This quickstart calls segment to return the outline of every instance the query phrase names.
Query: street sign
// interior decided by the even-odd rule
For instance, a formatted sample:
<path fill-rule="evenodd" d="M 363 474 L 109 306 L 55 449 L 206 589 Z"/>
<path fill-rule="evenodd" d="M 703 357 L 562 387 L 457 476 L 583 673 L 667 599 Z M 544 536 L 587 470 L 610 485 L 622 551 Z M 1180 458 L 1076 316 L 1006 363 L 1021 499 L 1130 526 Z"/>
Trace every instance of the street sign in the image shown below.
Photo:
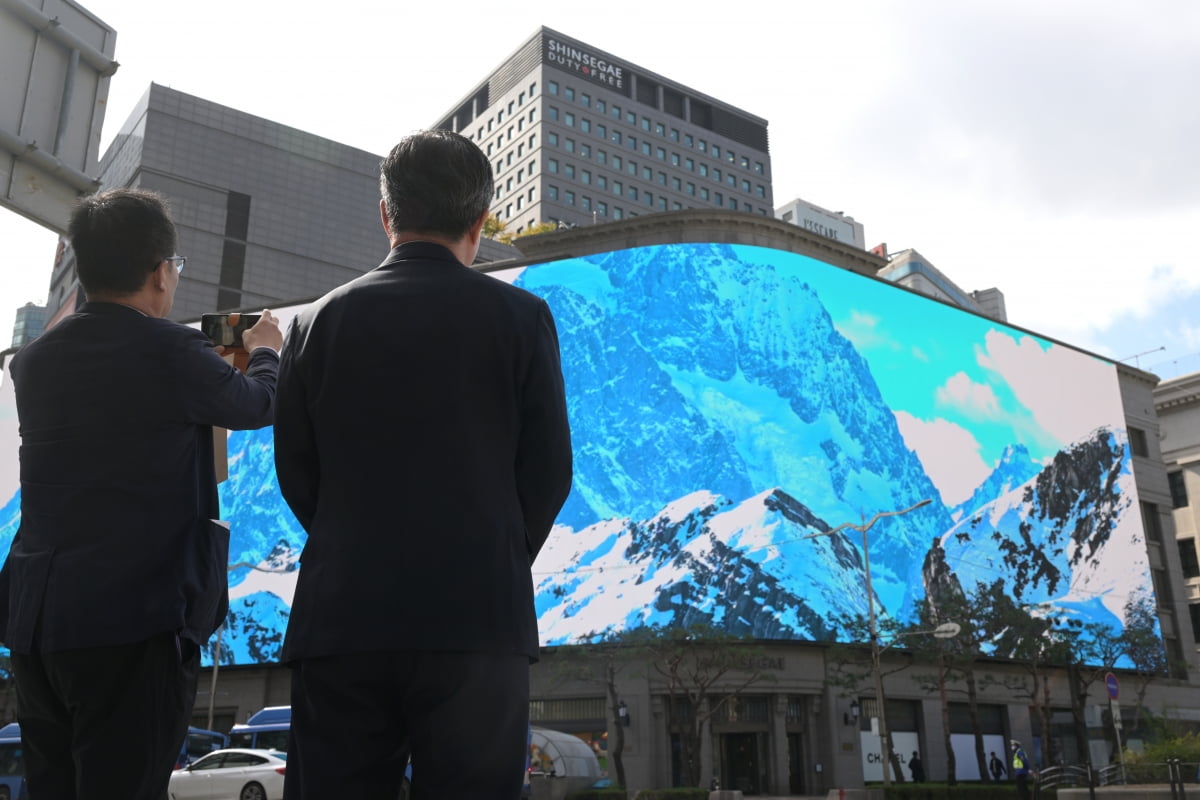
<path fill-rule="evenodd" d="M 1110 672 L 1105 675 L 1105 683 L 1110 699 L 1116 701 L 1119 695 L 1119 683 L 1117 677 L 1112 673 Z"/>

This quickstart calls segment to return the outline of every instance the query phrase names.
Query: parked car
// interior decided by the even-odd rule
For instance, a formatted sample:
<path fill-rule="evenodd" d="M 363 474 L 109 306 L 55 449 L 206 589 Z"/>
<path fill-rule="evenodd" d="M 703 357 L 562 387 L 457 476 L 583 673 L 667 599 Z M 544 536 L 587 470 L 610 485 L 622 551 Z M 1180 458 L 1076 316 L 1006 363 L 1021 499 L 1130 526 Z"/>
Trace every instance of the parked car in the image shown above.
<path fill-rule="evenodd" d="M 286 753 L 280 751 L 234 748 L 211 752 L 185 768 L 173 772 L 170 778 L 169 790 L 172 800 L 282 800 L 286 767 Z"/>

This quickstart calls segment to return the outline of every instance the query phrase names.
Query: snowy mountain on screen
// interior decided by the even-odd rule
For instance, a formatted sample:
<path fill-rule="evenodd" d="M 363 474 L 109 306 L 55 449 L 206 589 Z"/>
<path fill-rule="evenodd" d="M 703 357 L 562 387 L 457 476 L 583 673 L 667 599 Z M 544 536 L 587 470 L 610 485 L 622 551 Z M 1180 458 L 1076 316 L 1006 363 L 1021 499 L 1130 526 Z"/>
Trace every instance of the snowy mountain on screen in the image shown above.
<path fill-rule="evenodd" d="M 752 635 L 757 638 L 827 640 L 831 638 L 830 617 L 866 615 L 867 602 L 862 583 L 863 564 L 859 550 L 843 533 L 809 539 L 803 537 L 828 531 L 831 527 L 786 493 L 775 488 L 739 503 L 703 491 L 679 499 L 645 521 L 608 520 L 576 532 L 557 527 L 534 565 L 537 614 L 543 643 L 567 644 L 607 629 L 620 630 L 650 625 L 683 626 L 703 622 L 732 633 Z"/>
<path fill-rule="evenodd" d="M 710 244 L 619 251 L 558 264 L 554 270 L 528 269 L 517 283 L 547 299 L 557 319 L 575 452 L 575 482 L 558 523 L 578 531 L 609 519 L 647 520 L 676 500 L 701 490 L 738 502 L 776 487 L 833 525 L 912 505 L 928 497 L 936 502 L 902 519 L 884 519 L 870 531 L 877 592 L 888 606 L 899 607 L 909 589 L 909 563 L 953 523 L 918 458 L 908 449 L 864 359 L 839 331 L 801 272 L 743 260 L 744 249 Z"/>
<path fill-rule="evenodd" d="M 996 467 L 976 490 L 969 499 L 951 509 L 951 516 L 955 522 L 961 521 L 965 516 L 1009 491 L 1014 487 L 1023 484 L 1041 471 L 1042 466 L 1032 459 L 1026 447 L 1021 444 L 1015 444 L 1005 448 Z"/>
<path fill-rule="evenodd" d="M 1006 593 L 1021 604 L 1051 603 L 1062 609 L 1073 609 L 1087 620 L 1107 623 L 1117 629 L 1124 626 L 1124 605 L 1128 598 L 1142 595 L 1150 584 L 1148 553 L 1134 502 L 1134 480 L 1124 431 L 1099 428 L 1088 437 L 1062 449 L 1036 476 L 984 505 L 950 529 L 941 541 L 946 562 L 966 591 L 1002 579 Z"/>

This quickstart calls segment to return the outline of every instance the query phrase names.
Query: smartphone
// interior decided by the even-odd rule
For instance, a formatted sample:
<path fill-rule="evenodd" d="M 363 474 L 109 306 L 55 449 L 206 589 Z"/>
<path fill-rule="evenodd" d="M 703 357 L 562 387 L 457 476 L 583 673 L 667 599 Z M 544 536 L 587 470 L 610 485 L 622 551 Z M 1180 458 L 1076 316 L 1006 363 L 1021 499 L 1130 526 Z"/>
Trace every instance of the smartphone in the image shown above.
<path fill-rule="evenodd" d="M 261 314 L 230 313 L 228 314 L 203 314 L 201 321 L 201 330 L 215 345 L 224 347 L 228 350 L 244 350 L 243 335 L 244 331 L 254 326 L 261 319 Z"/>

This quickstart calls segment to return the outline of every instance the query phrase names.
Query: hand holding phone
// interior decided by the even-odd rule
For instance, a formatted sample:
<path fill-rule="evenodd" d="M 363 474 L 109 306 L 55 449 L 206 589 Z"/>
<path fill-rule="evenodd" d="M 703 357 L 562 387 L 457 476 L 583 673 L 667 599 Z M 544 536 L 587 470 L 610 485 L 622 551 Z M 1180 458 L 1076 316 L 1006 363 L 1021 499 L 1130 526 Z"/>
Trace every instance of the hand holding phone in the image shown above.
<path fill-rule="evenodd" d="M 202 314 L 201 330 L 215 345 L 222 348 L 226 351 L 246 351 L 246 347 L 243 338 L 247 330 L 259 322 L 261 315 L 254 314 L 229 313 L 231 314 Z"/>

